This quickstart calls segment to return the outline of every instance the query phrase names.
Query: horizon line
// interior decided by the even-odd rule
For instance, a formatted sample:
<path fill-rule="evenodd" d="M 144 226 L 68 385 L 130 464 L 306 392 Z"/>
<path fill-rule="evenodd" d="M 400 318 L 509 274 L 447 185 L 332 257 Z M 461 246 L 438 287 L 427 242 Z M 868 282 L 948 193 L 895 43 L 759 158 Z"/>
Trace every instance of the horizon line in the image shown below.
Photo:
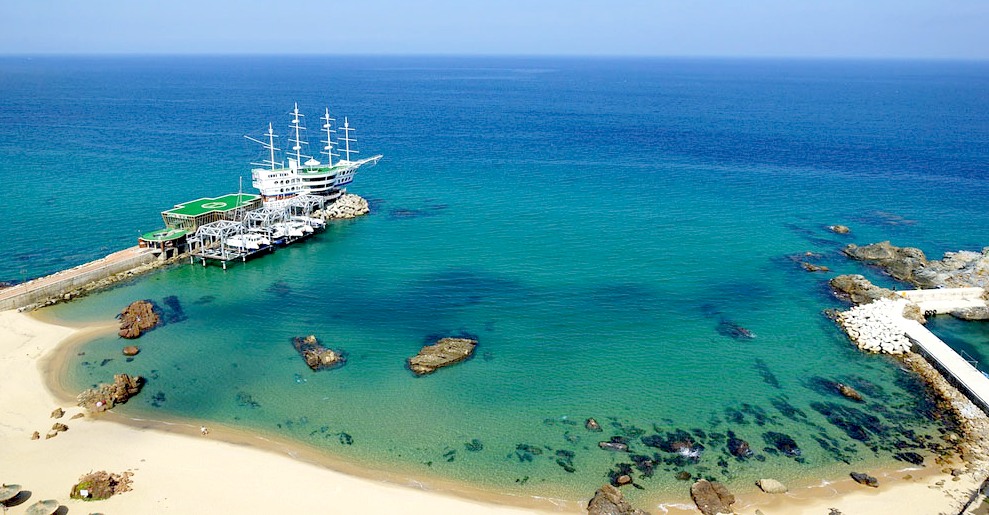
<path fill-rule="evenodd" d="M 211 52 L 39 52 L 9 53 L 0 51 L 0 58 L 98 58 L 159 57 L 235 57 L 256 58 L 261 57 L 324 58 L 333 57 L 386 58 L 391 57 L 414 58 L 469 58 L 578 59 L 681 60 L 798 61 L 838 61 L 961 62 L 980 63 L 989 62 L 989 57 L 901 56 L 836 56 L 814 55 L 799 56 L 789 55 L 775 55 L 663 54 L 569 54 L 475 53 L 285 53 Z"/>

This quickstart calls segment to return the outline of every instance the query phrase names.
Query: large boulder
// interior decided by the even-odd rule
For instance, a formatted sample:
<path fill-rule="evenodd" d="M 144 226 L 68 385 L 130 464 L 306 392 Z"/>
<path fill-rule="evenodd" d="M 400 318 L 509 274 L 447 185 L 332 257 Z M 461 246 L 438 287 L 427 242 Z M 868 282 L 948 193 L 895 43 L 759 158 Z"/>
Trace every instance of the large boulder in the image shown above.
<path fill-rule="evenodd" d="M 758 479 L 755 483 L 763 492 L 771 494 L 779 494 L 786 493 L 788 490 L 786 486 L 777 480 L 771 479 Z"/>
<path fill-rule="evenodd" d="M 418 376 L 430 374 L 440 368 L 452 365 L 465 360 L 471 356 L 477 344 L 476 340 L 464 338 L 442 338 L 434 344 L 422 347 L 417 355 L 408 359 L 408 367 Z"/>
<path fill-rule="evenodd" d="M 691 486 L 691 496 L 698 509 L 705 515 L 730 514 L 734 513 L 731 506 L 735 501 L 735 497 L 729 492 L 725 486 L 717 482 L 711 482 L 705 479 L 700 479 Z"/>
<path fill-rule="evenodd" d="M 614 486 L 607 484 L 597 490 L 594 496 L 588 504 L 587 509 L 588 515 L 648 515 L 648 512 L 637 509 L 633 507 L 625 500 L 621 491 Z"/>
<path fill-rule="evenodd" d="M 119 336 L 128 339 L 138 338 L 143 333 L 155 327 L 160 323 L 160 319 L 154 304 L 146 300 L 140 300 L 132 303 L 123 310 L 117 317 L 120 321 L 120 329 L 118 332 Z"/>

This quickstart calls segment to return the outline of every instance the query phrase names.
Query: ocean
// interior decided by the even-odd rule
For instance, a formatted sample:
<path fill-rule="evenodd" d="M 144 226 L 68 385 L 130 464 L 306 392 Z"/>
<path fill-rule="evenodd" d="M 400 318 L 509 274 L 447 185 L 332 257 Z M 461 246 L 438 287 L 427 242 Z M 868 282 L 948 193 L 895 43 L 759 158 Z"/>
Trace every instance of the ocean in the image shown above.
<path fill-rule="evenodd" d="M 861 273 L 887 287 L 894 281 L 839 254 L 844 244 L 883 241 L 921 248 L 930 256 L 989 245 L 989 63 L 958 62 L 456 57 L 9 57 L 0 59 L 0 174 L 6 192 L 0 213 L 0 281 L 21 281 L 85 262 L 134 243 L 138 234 L 161 226 L 160 212 L 182 201 L 250 189 L 250 164 L 260 150 L 241 135 L 259 135 L 270 120 L 284 136 L 294 101 L 307 114 L 313 143 L 323 107 L 355 126 L 361 155 L 385 154 L 379 166 L 361 170 L 349 190 L 370 199 L 372 215 L 334 225 L 314 239 L 228 269 L 183 263 L 99 294 L 45 310 L 65 322 L 107 321 L 134 299 L 152 299 L 164 308 L 166 324 L 137 340 L 142 353 L 126 361 L 117 337 L 97 339 L 73 358 L 66 381 L 80 389 L 125 372 L 149 378 L 143 393 L 118 411 L 128 416 L 223 424 L 294 441 L 353 465 L 516 496 L 582 499 L 616 474 L 629 473 L 640 488 L 627 492 L 637 502 L 685 498 L 688 485 L 675 477 L 682 472 L 744 486 L 763 476 L 798 483 L 843 476 L 853 469 L 890 465 L 943 447 L 945 428 L 926 388 L 894 359 L 860 353 L 821 311 L 840 306 L 825 282 L 838 273 Z M 415 378 L 404 364 L 424 344 L 452 335 L 470 335 L 479 341 L 474 358 L 426 377 Z M 292 348 L 291 338 L 310 334 L 348 355 L 343 368 L 313 373 Z M 933 326 L 959 344 L 985 353 L 987 324 L 940 321 Z M 836 394 L 835 381 L 853 385 L 866 399 L 861 405 Z M 830 267 L 831 273 L 808 273 L 798 263 L 804 259 Z M 737 459 L 728 450 L 743 439 L 754 455 Z M 611 439 L 628 443 L 629 453 L 598 448 Z M 584 429 L 588 416 L 600 422 L 602 433 Z M 849 235 L 832 234 L 830 224 L 848 225 Z"/>

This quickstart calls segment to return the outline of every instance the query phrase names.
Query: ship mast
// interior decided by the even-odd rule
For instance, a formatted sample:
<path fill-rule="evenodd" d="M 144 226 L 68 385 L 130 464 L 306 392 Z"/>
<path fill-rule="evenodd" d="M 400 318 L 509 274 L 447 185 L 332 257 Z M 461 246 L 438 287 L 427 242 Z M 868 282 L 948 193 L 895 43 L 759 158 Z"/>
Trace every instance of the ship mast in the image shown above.
<path fill-rule="evenodd" d="M 261 145 L 264 149 L 269 151 L 269 160 L 263 160 L 259 163 L 252 162 L 251 164 L 264 167 L 268 167 L 272 170 L 275 170 L 280 163 L 275 161 L 275 152 L 279 150 L 274 144 L 274 139 L 278 136 L 274 135 L 272 124 L 270 122 L 267 134 L 267 142 L 245 135 L 245 138 Z"/>
<path fill-rule="evenodd" d="M 326 109 L 324 117 L 321 118 L 324 122 L 322 129 L 326 134 L 326 140 L 322 140 L 321 143 L 325 143 L 324 149 L 323 153 L 327 155 L 327 165 L 332 168 L 333 162 L 332 157 L 337 154 L 333 154 L 333 147 L 332 136 L 336 131 L 332 129 L 332 124 L 335 120 L 331 118 L 327 107 Z"/>
<path fill-rule="evenodd" d="M 301 152 L 302 145 L 306 142 L 301 137 L 301 132 L 305 128 L 301 126 L 300 117 L 305 116 L 300 113 L 296 102 L 293 111 L 293 119 L 290 127 L 294 130 L 294 139 L 290 139 L 290 142 L 293 143 L 292 150 L 294 151 L 295 157 L 296 165 L 301 167 L 303 154 Z"/>
<path fill-rule="evenodd" d="M 358 151 L 350 149 L 350 143 L 357 140 L 350 138 L 350 132 L 356 129 L 350 128 L 348 119 L 345 117 L 344 125 L 342 129 L 344 132 L 344 136 L 339 139 L 345 142 L 345 160 L 349 163 L 351 160 L 351 153 L 358 153 Z"/>
<path fill-rule="evenodd" d="M 272 124 L 269 122 L 268 138 L 269 140 L 268 147 L 270 154 L 270 162 L 271 170 L 276 170 L 275 158 L 275 154 L 274 137 Z"/>

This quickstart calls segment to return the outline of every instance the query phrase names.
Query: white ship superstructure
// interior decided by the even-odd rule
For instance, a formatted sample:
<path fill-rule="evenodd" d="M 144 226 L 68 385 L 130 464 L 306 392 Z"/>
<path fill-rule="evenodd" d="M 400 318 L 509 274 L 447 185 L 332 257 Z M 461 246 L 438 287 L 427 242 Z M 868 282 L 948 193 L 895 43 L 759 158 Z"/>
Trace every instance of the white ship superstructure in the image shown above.
<path fill-rule="evenodd" d="M 270 123 L 263 140 L 245 136 L 249 140 L 259 143 L 267 151 L 264 160 L 252 164 L 256 166 L 252 171 L 252 184 L 260 193 L 264 202 L 276 201 L 304 194 L 321 196 L 333 201 L 345 192 L 344 186 L 352 181 L 357 170 L 362 166 L 376 164 L 382 156 L 378 155 L 353 161 L 352 156 L 358 153 L 354 146 L 356 142 L 352 134 L 355 130 L 345 117 L 340 136 L 334 139 L 337 132 L 327 107 L 322 118 L 321 132 L 325 135 L 320 153 L 326 157 L 326 163 L 321 162 L 306 154 L 308 147 L 304 117 L 296 104 L 292 112 L 288 142 L 291 146 L 283 152 L 286 162 L 276 160 L 282 149 L 276 147 L 275 142 L 278 137 Z"/>

